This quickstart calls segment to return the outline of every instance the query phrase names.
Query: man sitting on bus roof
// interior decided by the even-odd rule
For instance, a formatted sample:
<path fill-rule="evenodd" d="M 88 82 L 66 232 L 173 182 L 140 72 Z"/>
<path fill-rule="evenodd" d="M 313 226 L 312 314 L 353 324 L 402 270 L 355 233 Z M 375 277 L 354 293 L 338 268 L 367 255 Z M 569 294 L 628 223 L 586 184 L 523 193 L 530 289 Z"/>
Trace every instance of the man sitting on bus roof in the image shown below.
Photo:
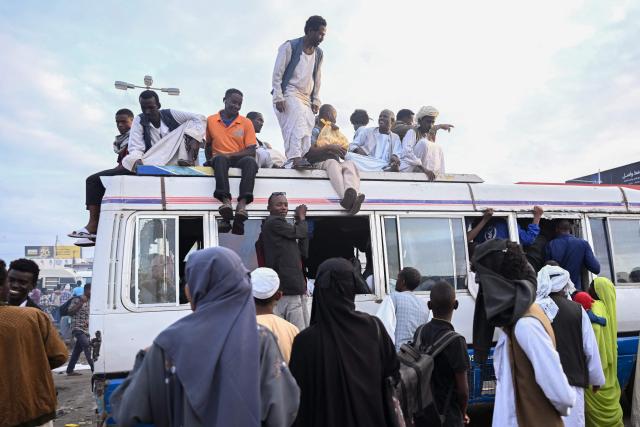
<path fill-rule="evenodd" d="M 261 112 L 250 111 L 252 112 L 247 113 L 246 118 L 252 122 L 256 135 L 257 148 L 256 149 L 256 158 L 259 168 L 281 168 L 286 161 L 286 159 L 283 154 L 273 148 L 272 145 L 267 142 L 261 141 L 257 136 L 261 131 L 264 124 L 264 118 Z"/>
<path fill-rule="evenodd" d="M 253 192 L 258 166 L 256 159 L 257 142 L 253 122 L 239 114 L 243 100 L 243 95 L 240 90 L 232 88 L 226 91 L 223 100 L 225 108 L 207 118 L 206 142 L 205 151 L 208 163 L 214 170 L 216 185 L 214 195 L 223 204 L 217 209 L 225 222 L 234 221 L 234 227 L 232 231 L 235 234 L 244 234 L 244 222 L 249 218 L 245 206 L 253 201 Z M 241 168 L 241 176 L 238 199 L 234 217 L 228 172 L 230 167 Z"/>
<path fill-rule="evenodd" d="M 403 156 L 400 170 L 404 172 L 424 172 L 427 176 L 429 180 L 434 180 L 437 176 L 441 176 L 445 174 L 444 155 L 442 149 L 435 141 L 437 130 L 442 129 L 449 131 L 454 125 L 444 124 L 435 125 L 435 120 L 439 114 L 438 110 L 431 106 L 423 106 L 416 115 L 416 119 L 418 127 L 408 130 L 402 141 L 403 147 Z"/>
<path fill-rule="evenodd" d="M 488 207 L 478 222 L 474 224 L 472 229 L 467 232 L 467 242 L 473 241 L 477 245 L 493 239 L 509 239 L 509 228 L 505 218 L 493 218 L 494 210 Z M 540 231 L 539 224 L 544 211 L 540 206 L 534 206 L 533 211 L 533 219 L 532 223 L 528 225 L 527 230 L 522 229 L 518 224 L 518 233 L 521 246 L 529 246 L 534 242 Z"/>
<path fill-rule="evenodd" d="M 321 124 L 312 130 L 311 145 L 305 157 L 315 168 L 325 170 L 333 188 L 340 198 L 340 205 L 352 215 L 358 212 L 365 198 L 365 194 L 359 193 L 360 177 L 357 168 L 353 162 L 348 160 L 343 161 L 347 151 L 348 143 L 335 124 L 337 119 L 337 110 L 329 104 L 324 104 L 320 109 L 318 117 Z M 344 140 L 344 146 L 339 142 Z"/>
<path fill-rule="evenodd" d="M 353 141 L 349 147 L 350 152 L 344 157 L 354 162 L 360 171 L 391 171 L 398 172 L 400 164 L 400 157 L 402 154 L 402 145 L 399 137 L 390 130 L 395 121 L 395 114 L 390 110 L 386 109 L 381 111 L 378 120 L 378 127 L 368 127 L 363 129 L 355 136 Z"/>
<path fill-rule="evenodd" d="M 396 116 L 396 120 L 395 124 L 392 129 L 392 132 L 398 135 L 401 140 L 402 140 L 408 131 L 414 127 L 414 118 L 415 114 L 409 109 L 402 109 L 398 111 Z"/>

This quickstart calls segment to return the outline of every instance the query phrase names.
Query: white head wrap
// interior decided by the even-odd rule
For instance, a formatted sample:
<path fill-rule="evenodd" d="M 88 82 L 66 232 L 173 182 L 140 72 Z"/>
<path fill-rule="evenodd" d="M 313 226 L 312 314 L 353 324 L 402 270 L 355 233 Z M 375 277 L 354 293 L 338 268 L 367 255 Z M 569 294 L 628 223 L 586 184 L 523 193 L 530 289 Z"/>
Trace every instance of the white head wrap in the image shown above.
<path fill-rule="evenodd" d="M 430 106 L 422 106 L 418 112 L 415 117 L 416 122 L 419 122 L 420 119 L 426 116 L 430 116 L 435 118 L 439 115 L 439 111 L 434 107 Z"/>
<path fill-rule="evenodd" d="M 536 303 L 541 307 L 551 321 L 555 318 L 559 309 L 555 302 L 550 298 L 549 294 L 564 291 L 566 292 L 573 285 L 570 280 L 570 273 L 558 266 L 554 266 L 546 265 L 538 272 L 537 281 Z"/>
<path fill-rule="evenodd" d="M 258 267 L 251 273 L 252 291 L 254 298 L 261 299 L 268 299 L 276 293 L 280 285 L 280 281 L 277 273 L 273 269 L 262 267 Z"/>

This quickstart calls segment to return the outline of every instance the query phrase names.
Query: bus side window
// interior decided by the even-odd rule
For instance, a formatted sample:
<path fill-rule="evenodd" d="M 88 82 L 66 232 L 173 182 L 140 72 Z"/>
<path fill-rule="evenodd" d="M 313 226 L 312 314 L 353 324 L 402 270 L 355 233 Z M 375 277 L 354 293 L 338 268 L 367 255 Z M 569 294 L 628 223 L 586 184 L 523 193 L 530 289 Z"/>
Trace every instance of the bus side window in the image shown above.
<path fill-rule="evenodd" d="M 616 282 L 625 283 L 621 280 L 614 280 L 613 273 L 611 266 L 610 242 L 609 239 L 607 218 L 589 218 L 589 223 L 591 231 L 594 255 L 595 255 L 600 264 L 600 275 L 611 279 L 612 281 Z"/>
<path fill-rule="evenodd" d="M 399 235 L 391 229 L 396 222 L 391 218 L 385 218 L 385 233 L 387 260 L 390 284 L 394 284 L 398 269 L 406 267 L 413 267 L 419 270 L 422 275 L 422 282 L 415 291 L 428 291 L 438 281 L 443 280 L 449 283 L 457 289 L 466 289 L 467 275 L 463 219 L 457 218 L 422 218 L 400 217 L 398 225 Z"/>
<path fill-rule="evenodd" d="M 133 247 L 130 289 L 130 300 L 137 306 L 155 304 L 183 304 L 187 303 L 184 291 L 184 273 L 186 259 L 191 252 L 204 248 L 203 216 L 148 218 L 141 217 L 137 218 L 136 235 Z"/>
<path fill-rule="evenodd" d="M 616 273 L 616 281 L 619 283 L 629 283 L 640 284 L 640 221 L 637 219 L 620 219 L 610 218 L 608 222 L 610 229 L 611 235 L 614 269 Z"/>
<path fill-rule="evenodd" d="M 138 218 L 136 230 L 136 239 L 134 249 L 134 259 L 131 295 L 132 302 L 137 305 L 171 303 L 175 303 L 177 297 L 176 292 L 178 279 L 177 272 L 176 248 L 177 244 L 176 237 L 176 218 Z"/>

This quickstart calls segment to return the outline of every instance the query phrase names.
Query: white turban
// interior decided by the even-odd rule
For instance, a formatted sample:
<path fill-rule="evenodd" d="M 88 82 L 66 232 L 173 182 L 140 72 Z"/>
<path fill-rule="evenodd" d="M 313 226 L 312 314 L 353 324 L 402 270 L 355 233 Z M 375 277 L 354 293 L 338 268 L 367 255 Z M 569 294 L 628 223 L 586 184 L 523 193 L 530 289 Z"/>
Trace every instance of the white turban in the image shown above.
<path fill-rule="evenodd" d="M 555 302 L 548 296 L 552 293 L 560 292 L 567 289 L 572 284 L 570 280 L 570 273 L 558 266 L 545 265 L 537 274 L 537 281 L 536 303 L 541 307 L 551 322 L 555 317 L 559 309 Z"/>
<path fill-rule="evenodd" d="M 420 119 L 426 116 L 430 116 L 434 118 L 434 119 L 439 115 L 439 111 L 434 107 L 430 106 L 422 106 L 416 115 L 415 119 L 418 123 Z"/>
<path fill-rule="evenodd" d="M 269 298 L 275 294 L 279 288 L 280 282 L 278 275 L 275 271 L 269 268 L 261 267 L 251 272 L 252 291 L 254 298 L 263 300 Z"/>

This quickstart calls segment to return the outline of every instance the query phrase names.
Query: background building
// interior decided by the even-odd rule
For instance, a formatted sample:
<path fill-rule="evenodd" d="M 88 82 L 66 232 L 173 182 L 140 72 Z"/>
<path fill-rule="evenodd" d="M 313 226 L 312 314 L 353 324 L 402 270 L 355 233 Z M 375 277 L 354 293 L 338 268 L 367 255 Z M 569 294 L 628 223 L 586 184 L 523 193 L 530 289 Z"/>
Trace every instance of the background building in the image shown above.
<path fill-rule="evenodd" d="M 568 183 L 581 183 L 604 184 L 640 185 L 640 162 L 636 162 L 630 164 L 603 171 L 601 171 L 585 176 L 565 181 Z"/>

